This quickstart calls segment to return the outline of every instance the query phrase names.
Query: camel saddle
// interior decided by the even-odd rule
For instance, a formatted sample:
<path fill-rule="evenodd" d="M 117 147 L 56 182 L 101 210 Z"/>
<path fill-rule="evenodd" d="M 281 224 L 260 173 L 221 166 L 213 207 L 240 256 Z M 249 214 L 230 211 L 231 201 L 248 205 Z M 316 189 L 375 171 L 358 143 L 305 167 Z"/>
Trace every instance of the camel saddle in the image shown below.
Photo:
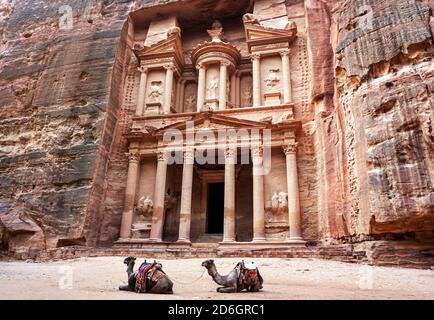
<path fill-rule="evenodd" d="M 162 270 L 160 266 L 157 262 L 149 263 L 145 260 L 138 269 L 136 273 L 136 278 L 135 291 L 138 293 L 145 293 L 152 289 L 152 288 L 161 277 L 165 274 Z"/>
<path fill-rule="evenodd" d="M 259 283 L 259 278 L 258 269 L 255 263 L 251 262 L 252 263 L 241 261 L 243 262 L 238 263 L 236 267 L 238 276 L 238 284 L 246 287 L 250 286 L 254 286 Z"/>

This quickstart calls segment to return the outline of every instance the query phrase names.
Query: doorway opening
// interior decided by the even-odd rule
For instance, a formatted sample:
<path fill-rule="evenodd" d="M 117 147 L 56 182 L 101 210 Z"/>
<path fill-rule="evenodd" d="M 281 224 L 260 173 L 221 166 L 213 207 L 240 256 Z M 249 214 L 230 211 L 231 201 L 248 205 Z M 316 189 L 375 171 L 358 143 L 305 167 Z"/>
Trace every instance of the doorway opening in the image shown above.
<path fill-rule="evenodd" d="M 224 216 L 224 183 L 208 183 L 208 194 L 207 217 L 207 234 L 223 234 Z"/>

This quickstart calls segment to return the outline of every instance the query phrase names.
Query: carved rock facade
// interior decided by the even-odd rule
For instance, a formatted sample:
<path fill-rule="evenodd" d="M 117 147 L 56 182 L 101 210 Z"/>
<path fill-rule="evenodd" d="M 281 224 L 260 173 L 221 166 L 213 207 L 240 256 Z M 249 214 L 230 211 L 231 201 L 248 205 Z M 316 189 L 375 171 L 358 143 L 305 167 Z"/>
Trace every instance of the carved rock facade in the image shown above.
<path fill-rule="evenodd" d="M 203 238 L 205 189 L 198 181 L 220 184 L 221 176 L 208 172 L 210 168 L 193 165 L 192 195 L 201 195 L 201 200 L 192 204 L 190 217 L 182 189 L 183 166 L 168 167 L 166 184 L 158 202 L 154 197 L 160 159 L 155 138 L 163 128 L 188 120 L 208 130 L 248 126 L 279 127 L 299 124 L 272 149 L 272 173 L 263 179 L 264 237 L 272 242 L 284 241 L 291 229 L 291 215 L 278 204 L 286 192 L 289 207 L 298 200 L 301 239 L 330 246 L 345 243 L 363 247 L 365 251 L 390 252 L 409 241 L 411 250 L 402 255 L 402 264 L 415 258 L 411 254 L 433 241 L 434 220 L 433 115 L 433 1 L 274 0 L 238 1 L 229 5 L 224 1 L 185 1 L 182 6 L 174 0 L 161 4 L 152 1 L 96 2 L 72 3 L 73 23 L 71 30 L 59 30 L 59 19 L 64 18 L 56 4 L 46 4 L 49 8 L 36 7 L 29 1 L 12 1 L 0 9 L 0 234 L 2 248 L 24 258 L 51 248 L 75 245 L 114 246 L 125 224 L 132 239 L 149 239 L 156 235 L 171 243 L 186 234 L 185 221 L 191 221 L 193 241 Z M 235 182 L 235 230 L 240 242 L 253 240 L 258 224 L 254 221 L 252 167 L 236 168 L 233 174 Z M 297 200 L 288 191 L 288 155 L 296 163 L 298 187 Z M 162 234 L 152 234 L 153 215 L 164 216 Z M 134 172 L 138 183 L 128 185 L 128 178 Z M 385 254 L 373 254 L 379 262 Z"/>

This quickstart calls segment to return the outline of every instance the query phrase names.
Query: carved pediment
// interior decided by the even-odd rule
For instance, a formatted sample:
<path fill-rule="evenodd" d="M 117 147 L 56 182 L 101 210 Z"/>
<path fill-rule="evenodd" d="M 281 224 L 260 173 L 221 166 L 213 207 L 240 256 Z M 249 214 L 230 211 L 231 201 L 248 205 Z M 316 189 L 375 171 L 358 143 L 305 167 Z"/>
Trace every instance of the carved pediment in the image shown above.
<path fill-rule="evenodd" d="M 169 32 L 167 38 L 152 45 L 148 47 L 141 45 L 134 45 L 134 52 L 140 61 L 152 60 L 166 58 L 174 58 L 177 63 L 182 66 L 184 65 L 184 59 L 182 51 L 182 46 L 180 32 Z"/>
<path fill-rule="evenodd" d="M 295 40 L 297 33 L 297 27 L 294 22 L 290 23 L 283 29 L 277 29 L 273 28 L 265 27 L 257 23 L 245 23 L 244 24 L 246 40 L 248 45 L 249 50 L 251 50 L 252 46 L 271 44 L 280 43 L 286 43 L 291 44 Z"/>
<path fill-rule="evenodd" d="M 268 123 L 257 121 L 248 120 L 225 116 L 213 114 L 214 113 L 203 113 L 196 116 L 189 120 L 191 122 L 194 124 L 194 130 L 211 130 L 234 129 L 254 129 L 252 128 L 262 129 L 267 127 Z M 185 132 L 187 129 L 187 121 L 181 121 L 170 125 L 156 130 L 154 134 L 157 136 L 162 136 L 167 130 L 174 129 L 180 130 L 181 132 Z"/>

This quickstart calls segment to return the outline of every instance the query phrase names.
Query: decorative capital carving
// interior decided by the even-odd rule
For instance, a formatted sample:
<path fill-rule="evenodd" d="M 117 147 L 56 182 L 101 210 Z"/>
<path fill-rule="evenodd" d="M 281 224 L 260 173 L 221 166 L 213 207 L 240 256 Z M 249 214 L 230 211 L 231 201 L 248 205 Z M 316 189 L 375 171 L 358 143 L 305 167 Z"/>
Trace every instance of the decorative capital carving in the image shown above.
<path fill-rule="evenodd" d="M 139 162 L 140 160 L 140 156 L 139 152 L 132 152 L 128 153 L 128 156 L 129 162 Z"/>
<path fill-rule="evenodd" d="M 287 56 L 289 56 L 290 52 L 290 49 L 284 49 L 279 52 L 282 57 Z"/>
<path fill-rule="evenodd" d="M 227 61 L 221 61 L 220 64 L 222 66 L 229 67 L 230 65 L 231 64 Z"/>
<path fill-rule="evenodd" d="M 286 145 L 282 146 L 283 150 L 285 154 L 285 155 L 294 154 L 298 151 L 297 150 L 298 143 L 294 142 L 293 143 L 289 143 Z"/>
<path fill-rule="evenodd" d="M 144 66 L 140 66 L 136 69 L 141 73 L 147 73 L 148 71 L 148 67 Z"/>
<path fill-rule="evenodd" d="M 200 62 L 196 64 L 196 68 L 197 70 L 202 69 L 206 68 L 205 67 L 203 63 L 201 62 Z"/>
<path fill-rule="evenodd" d="M 176 67 L 172 64 L 167 64 L 169 65 L 164 65 L 164 69 L 173 71 L 174 72 L 176 71 Z"/>
<path fill-rule="evenodd" d="M 225 150 L 225 157 L 226 159 L 230 158 L 234 158 L 236 154 L 236 149 L 234 148 L 228 148 L 226 149 Z"/>
<path fill-rule="evenodd" d="M 252 158 L 262 157 L 263 155 L 263 146 L 259 145 L 255 145 L 251 147 L 251 152 Z"/>
<path fill-rule="evenodd" d="M 167 154 L 166 150 L 157 150 L 156 154 L 157 156 L 157 161 L 167 161 Z"/>
<path fill-rule="evenodd" d="M 261 56 L 260 55 L 259 53 L 252 53 L 250 56 L 252 61 L 255 60 L 259 60 Z"/>
<path fill-rule="evenodd" d="M 186 149 L 184 152 L 184 163 L 188 163 L 189 164 L 193 163 L 195 155 L 194 149 Z"/>

